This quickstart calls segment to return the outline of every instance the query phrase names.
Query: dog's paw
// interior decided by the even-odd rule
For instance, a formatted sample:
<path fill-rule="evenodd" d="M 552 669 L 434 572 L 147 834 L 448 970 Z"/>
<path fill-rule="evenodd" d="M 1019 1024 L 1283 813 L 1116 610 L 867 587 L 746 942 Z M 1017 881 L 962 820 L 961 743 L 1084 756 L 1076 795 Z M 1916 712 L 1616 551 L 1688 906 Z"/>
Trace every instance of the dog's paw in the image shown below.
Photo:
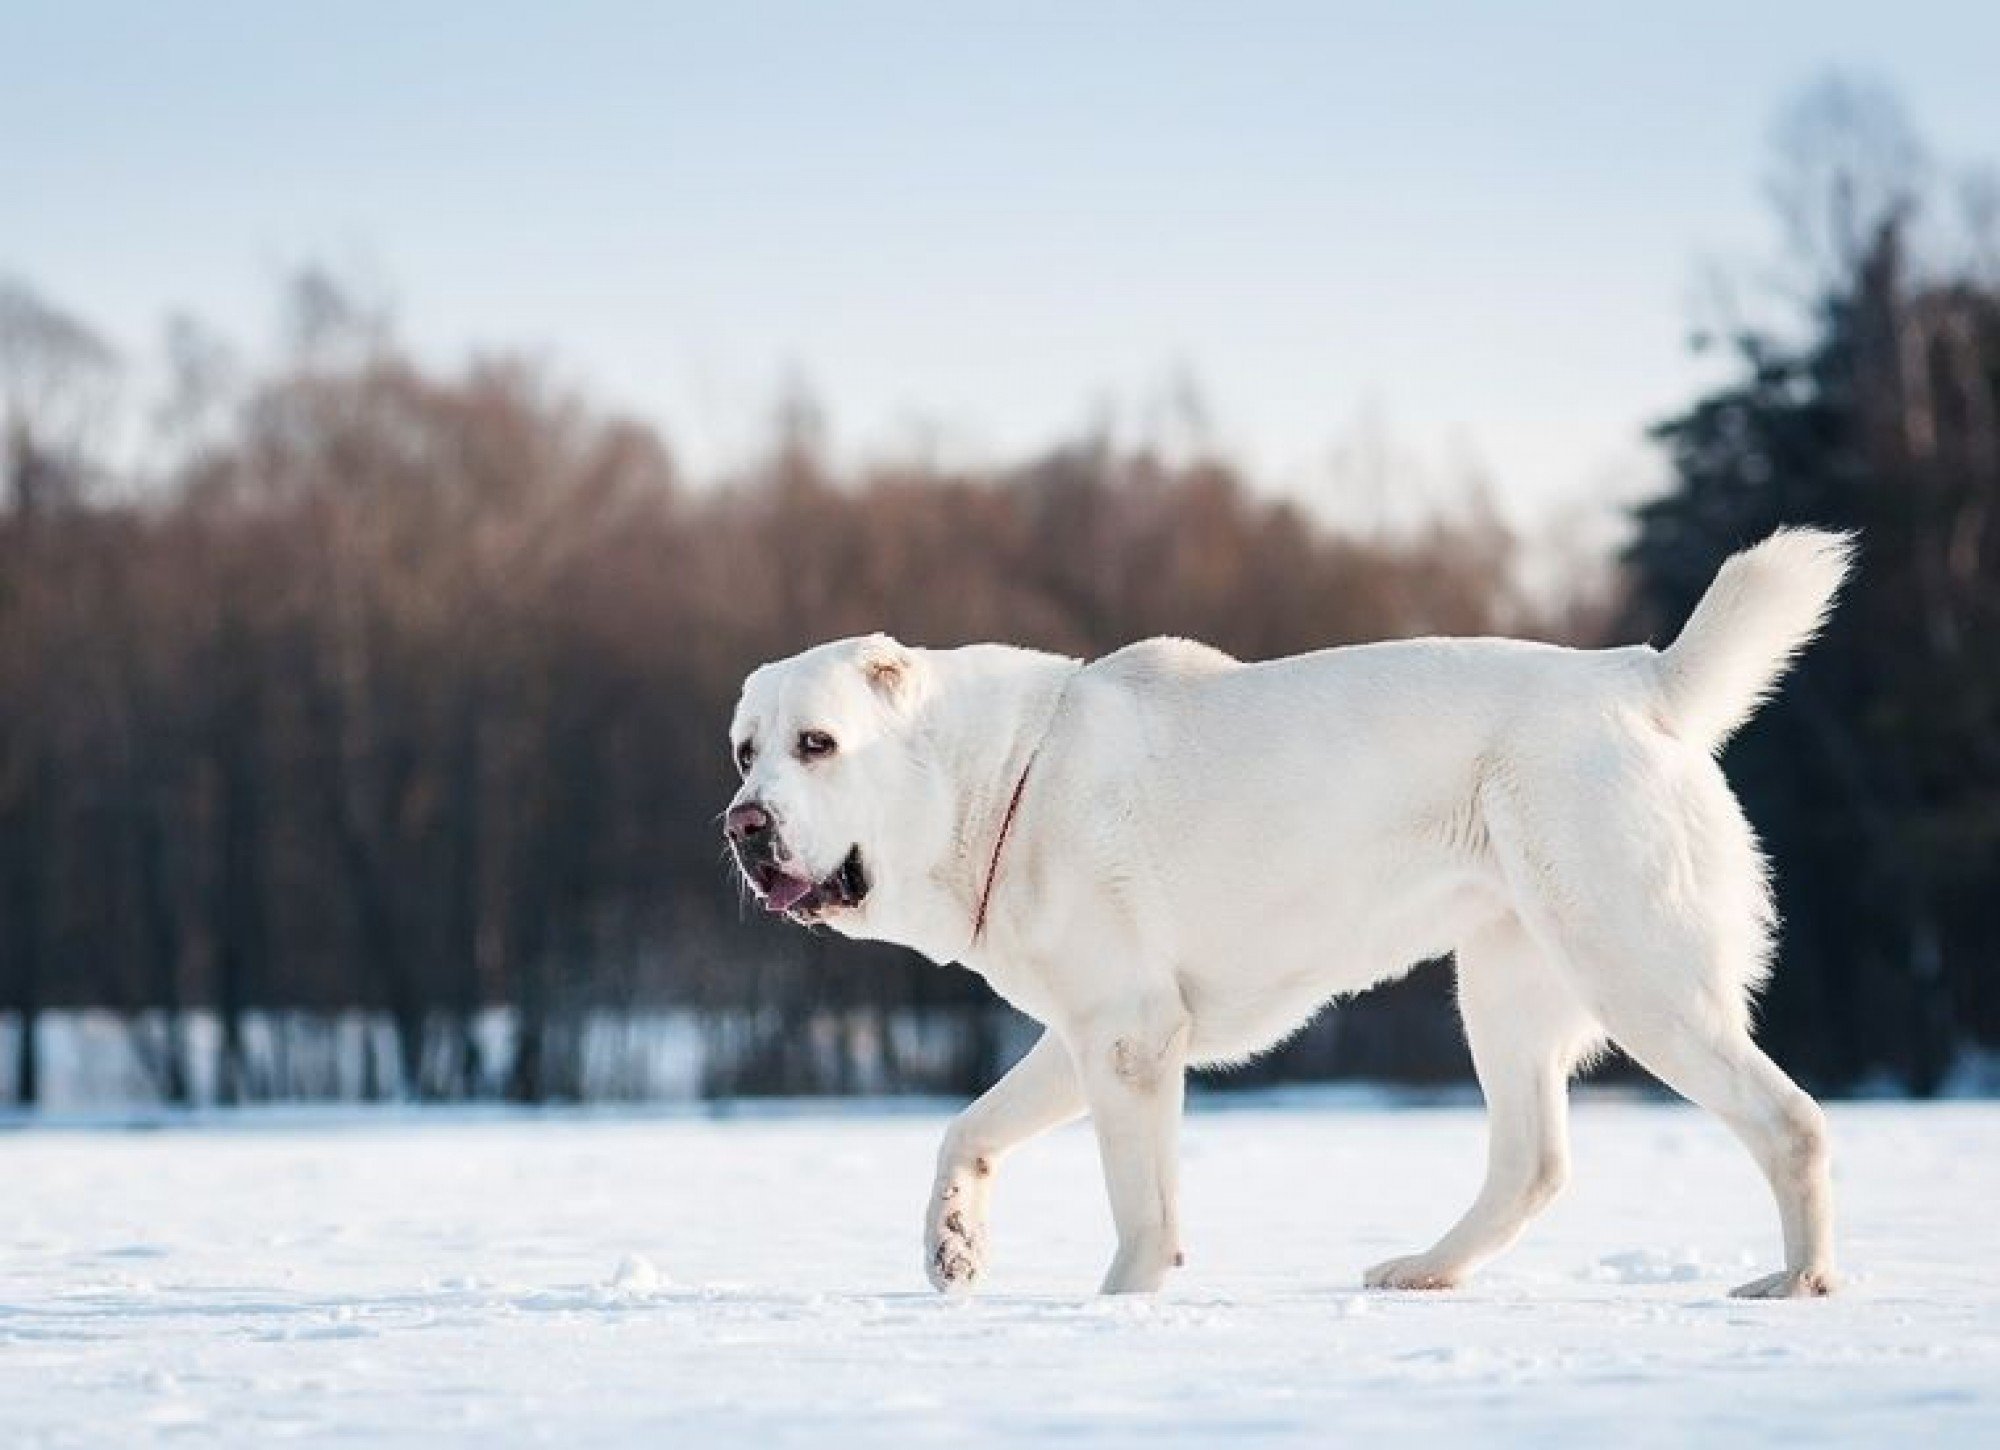
<path fill-rule="evenodd" d="M 1100 1286 L 1100 1294 L 1151 1294 L 1161 1289 L 1172 1270 L 1185 1266 L 1186 1258 L 1175 1237 L 1165 1233 L 1155 1232 L 1137 1235 L 1122 1243 Z"/>
<path fill-rule="evenodd" d="M 1791 1270 L 1787 1269 L 1740 1285 L 1731 1291 L 1732 1297 L 1748 1299 L 1785 1299 L 1823 1297 L 1833 1294 L 1839 1287 L 1837 1277 L 1830 1269 Z"/>
<path fill-rule="evenodd" d="M 1460 1272 L 1449 1266 L 1441 1265 L 1427 1255 L 1418 1254 L 1396 1258 L 1379 1263 L 1366 1271 L 1364 1281 L 1365 1287 L 1378 1289 L 1438 1291 L 1456 1288 L 1461 1280 Z"/>
<path fill-rule="evenodd" d="M 986 1227 L 963 1201 L 963 1196 L 947 1190 L 934 1206 L 926 1237 L 926 1273 L 933 1288 L 946 1293 L 966 1293 L 978 1286 L 985 1276 L 986 1260 Z"/>

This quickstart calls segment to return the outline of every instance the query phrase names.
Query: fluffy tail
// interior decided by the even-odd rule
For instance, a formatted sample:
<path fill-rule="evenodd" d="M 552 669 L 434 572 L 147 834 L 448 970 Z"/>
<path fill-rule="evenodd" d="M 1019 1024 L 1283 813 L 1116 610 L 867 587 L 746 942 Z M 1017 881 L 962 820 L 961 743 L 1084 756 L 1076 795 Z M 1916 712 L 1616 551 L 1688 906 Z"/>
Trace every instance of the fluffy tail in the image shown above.
<path fill-rule="evenodd" d="M 1817 633 L 1850 566 L 1854 548 L 1853 535 L 1802 529 L 1781 530 L 1757 545 L 1726 560 L 1679 635 L 1660 657 L 1660 686 L 1665 722 L 1682 740 L 1716 750 L 1762 705 L 1797 654 Z"/>

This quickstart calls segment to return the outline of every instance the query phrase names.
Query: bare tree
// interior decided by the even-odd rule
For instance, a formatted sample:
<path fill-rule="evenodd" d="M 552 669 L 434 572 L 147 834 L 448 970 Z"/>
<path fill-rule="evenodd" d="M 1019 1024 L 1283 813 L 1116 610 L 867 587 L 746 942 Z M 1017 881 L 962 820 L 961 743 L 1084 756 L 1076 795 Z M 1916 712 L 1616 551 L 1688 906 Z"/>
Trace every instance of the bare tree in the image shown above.
<path fill-rule="evenodd" d="M 1931 164 L 1897 94 L 1885 84 L 1836 72 L 1802 91 L 1781 113 L 1773 134 L 1773 163 L 1765 187 L 1810 300 L 1854 277 L 1886 227 L 1906 227 L 1914 215 Z"/>

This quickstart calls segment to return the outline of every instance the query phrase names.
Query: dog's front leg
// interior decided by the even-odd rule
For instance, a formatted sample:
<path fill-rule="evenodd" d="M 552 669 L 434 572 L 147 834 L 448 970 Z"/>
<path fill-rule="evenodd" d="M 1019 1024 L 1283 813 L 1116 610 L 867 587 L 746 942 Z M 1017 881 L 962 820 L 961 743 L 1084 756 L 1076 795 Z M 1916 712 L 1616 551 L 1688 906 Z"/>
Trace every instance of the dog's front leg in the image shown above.
<path fill-rule="evenodd" d="M 1178 1128 L 1183 1105 L 1190 1024 L 1178 999 L 1142 1003 L 1135 1009 L 1100 1015 L 1071 1044 L 1095 1127 L 1119 1245 L 1101 1293 L 1151 1293 L 1161 1286 L 1169 1270 L 1182 1262 L 1178 1207 Z"/>
<path fill-rule="evenodd" d="M 985 1275 L 987 1209 L 995 1169 L 1004 1154 L 1037 1135 L 1080 1116 L 1086 1104 L 1069 1052 L 1056 1033 L 1047 1032 L 1001 1080 L 953 1120 L 940 1150 L 936 1180 L 927 1210 L 925 1244 L 926 1273 L 935 1288 L 948 1292 L 969 1290 Z"/>

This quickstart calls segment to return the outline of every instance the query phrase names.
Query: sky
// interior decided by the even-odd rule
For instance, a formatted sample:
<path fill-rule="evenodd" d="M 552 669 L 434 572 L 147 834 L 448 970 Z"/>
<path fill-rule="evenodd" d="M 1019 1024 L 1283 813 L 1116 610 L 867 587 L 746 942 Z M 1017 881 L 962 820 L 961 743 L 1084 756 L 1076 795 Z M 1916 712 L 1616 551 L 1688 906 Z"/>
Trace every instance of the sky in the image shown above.
<path fill-rule="evenodd" d="M 1988 4 L 1272 4 L 603 3 L 241 4 L 13 0 L 0 9 L 0 269 L 91 321 L 142 366 L 170 311 L 191 312 L 255 348 L 272 346 L 280 282 L 302 264 L 327 263 L 390 301 L 411 344 L 441 363 L 500 349 L 531 352 L 595 395 L 659 421 L 691 473 L 714 476 L 756 452 L 782 390 L 802 385 L 824 404 L 836 449 L 860 459 L 922 451 L 966 463 L 1012 458 L 1101 424 L 1136 434 L 1173 427 L 1176 396 L 1198 395 L 1207 438 L 1248 461 L 1262 484 L 1329 509 L 1383 506 L 1356 496 L 1357 458 L 1386 458 L 1429 487 L 1477 473 L 1511 515 L 1530 521 L 1628 496 L 1660 475 L 1642 431 L 1716 374 L 1686 346 L 1706 268 L 1752 266 L 1776 244 L 1760 186 L 1778 107 L 1833 68 L 1892 85 L 1942 158 L 2000 160 L 2000 6 Z"/>

